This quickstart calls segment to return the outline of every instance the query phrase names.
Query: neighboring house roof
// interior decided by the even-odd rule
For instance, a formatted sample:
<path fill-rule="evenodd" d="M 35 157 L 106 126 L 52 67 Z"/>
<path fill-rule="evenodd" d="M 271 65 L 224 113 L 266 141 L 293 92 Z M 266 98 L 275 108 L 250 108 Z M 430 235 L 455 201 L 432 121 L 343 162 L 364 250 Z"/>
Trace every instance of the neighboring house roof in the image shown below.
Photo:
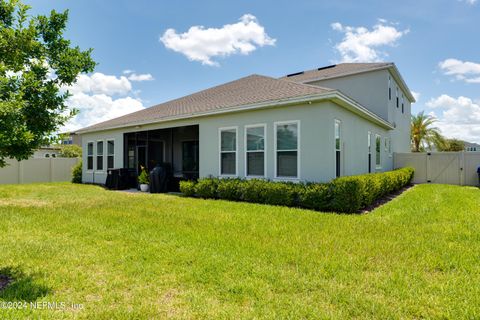
<path fill-rule="evenodd" d="M 302 102 L 306 103 L 322 99 L 329 99 L 387 128 L 392 128 L 391 124 L 376 115 L 346 96 L 335 90 L 307 84 L 303 84 L 287 80 L 258 75 L 251 75 L 246 77 L 211 88 L 177 99 L 167 102 L 78 130 L 77 133 L 84 133 L 111 129 L 129 126 L 133 126 L 182 119 L 227 112 L 240 111 L 265 107 L 271 107 Z"/>
<path fill-rule="evenodd" d="M 312 82 L 330 79 L 368 72 L 386 69 L 390 70 L 393 76 L 405 92 L 411 102 L 415 102 L 415 100 L 409 89 L 399 72 L 394 63 L 388 62 L 383 63 L 344 63 L 323 67 L 316 69 L 298 72 L 287 75 L 280 78 L 302 83 L 312 83 Z"/>

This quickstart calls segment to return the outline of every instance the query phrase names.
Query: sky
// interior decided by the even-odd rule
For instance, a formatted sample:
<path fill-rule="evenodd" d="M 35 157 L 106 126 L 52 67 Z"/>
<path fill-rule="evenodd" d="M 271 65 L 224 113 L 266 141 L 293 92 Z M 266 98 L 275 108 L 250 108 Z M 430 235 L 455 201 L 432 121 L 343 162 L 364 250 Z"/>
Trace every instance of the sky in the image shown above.
<path fill-rule="evenodd" d="M 275 0 L 210 1 L 84 0 L 24 0 L 32 7 L 31 14 L 47 14 L 53 9 L 58 11 L 69 10 L 69 22 L 65 37 L 83 49 L 93 48 L 93 58 L 99 64 L 93 73 L 79 76 L 77 83 L 69 89 L 72 95 L 68 102 L 70 106 L 79 109 L 80 113 L 62 130 L 73 130 L 151 106 L 255 73 L 274 77 L 342 62 L 367 62 L 388 61 L 396 64 L 407 84 L 418 100 L 411 109 L 414 114 L 424 111 L 438 119 L 437 125 L 445 136 L 480 143 L 480 0 L 326 1 L 302 0 L 293 1 Z"/>

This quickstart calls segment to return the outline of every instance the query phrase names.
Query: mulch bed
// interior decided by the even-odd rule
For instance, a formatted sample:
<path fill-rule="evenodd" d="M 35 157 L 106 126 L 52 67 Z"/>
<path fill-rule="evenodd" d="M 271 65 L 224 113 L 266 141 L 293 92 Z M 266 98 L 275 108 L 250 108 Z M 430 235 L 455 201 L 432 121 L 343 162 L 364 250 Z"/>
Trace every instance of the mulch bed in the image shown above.
<path fill-rule="evenodd" d="M 5 275 L 0 274 L 0 292 L 6 288 L 6 287 L 14 280 L 9 277 Z"/>
<path fill-rule="evenodd" d="M 405 187 L 394 193 L 388 195 L 376 201 L 371 205 L 365 208 L 360 211 L 360 214 L 363 214 L 368 213 L 381 206 L 389 202 L 399 196 L 406 191 L 413 187 L 413 185 L 410 185 Z"/>

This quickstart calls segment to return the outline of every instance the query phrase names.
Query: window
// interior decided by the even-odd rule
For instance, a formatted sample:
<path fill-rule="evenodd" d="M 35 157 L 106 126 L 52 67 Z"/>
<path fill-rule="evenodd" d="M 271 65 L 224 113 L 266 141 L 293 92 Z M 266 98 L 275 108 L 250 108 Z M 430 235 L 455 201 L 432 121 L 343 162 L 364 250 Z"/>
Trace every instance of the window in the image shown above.
<path fill-rule="evenodd" d="M 336 177 L 340 177 L 341 173 L 341 145 L 340 126 L 340 122 L 339 120 L 335 120 L 334 128 L 335 142 L 335 163 Z"/>
<path fill-rule="evenodd" d="M 220 175 L 237 175 L 237 161 L 236 157 L 237 151 L 237 128 L 225 128 L 220 130 Z"/>
<path fill-rule="evenodd" d="M 371 173 L 371 132 L 369 131 L 367 136 L 368 142 L 367 141 L 368 149 L 368 172 Z"/>
<path fill-rule="evenodd" d="M 101 171 L 102 170 L 103 170 L 103 151 L 104 146 L 103 145 L 103 141 L 97 141 L 97 164 L 96 169 Z"/>
<path fill-rule="evenodd" d="M 404 96 L 402 92 L 401 99 L 401 105 L 402 115 L 404 112 Z"/>
<path fill-rule="evenodd" d="M 391 78 L 389 75 L 388 82 L 388 93 L 389 99 L 390 101 L 392 97 L 391 96 Z"/>
<path fill-rule="evenodd" d="M 50 156 L 50 154 L 46 153 L 45 156 L 45 158 L 49 158 Z"/>
<path fill-rule="evenodd" d="M 388 152 L 388 139 L 389 138 L 385 137 L 384 142 L 384 148 L 385 152 Z"/>
<path fill-rule="evenodd" d="M 379 169 L 381 168 L 381 139 L 380 135 L 376 135 L 376 168 Z"/>
<path fill-rule="evenodd" d="M 114 156 L 115 152 L 114 147 L 115 147 L 114 142 L 114 140 L 107 140 L 107 169 L 111 169 L 114 168 Z"/>
<path fill-rule="evenodd" d="M 245 126 L 246 161 L 246 176 L 265 176 L 265 125 L 256 125 L 254 126 Z"/>
<path fill-rule="evenodd" d="M 52 154 L 51 156 L 52 158 L 56 158 L 56 154 Z"/>
<path fill-rule="evenodd" d="M 93 170 L 93 142 L 89 142 L 87 145 L 87 170 Z"/>
<path fill-rule="evenodd" d="M 299 151 L 298 153 L 299 141 L 299 121 L 289 122 L 275 123 L 275 148 L 276 152 L 275 157 L 275 177 L 294 178 L 298 178 L 298 159 Z"/>
<path fill-rule="evenodd" d="M 397 86 L 396 91 L 396 107 L 399 108 L 399 96 L 398 92 L 399 90 Z"/>

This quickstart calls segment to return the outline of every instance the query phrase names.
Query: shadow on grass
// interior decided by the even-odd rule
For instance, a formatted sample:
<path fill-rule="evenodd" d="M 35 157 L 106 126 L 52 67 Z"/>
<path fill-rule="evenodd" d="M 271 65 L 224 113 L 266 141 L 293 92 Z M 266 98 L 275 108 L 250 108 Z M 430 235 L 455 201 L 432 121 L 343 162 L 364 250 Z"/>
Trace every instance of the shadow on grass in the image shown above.
<path fill-rule="evenodd" d="M 0 280 L 3 279 L 3 286 L 0 287 L 0 300 L 9 301 L 21 301 L 32 302 L 46 295 L 51 291 L 47 286 L 38 283 L 35 278 L 35 275 L 28 275 L 18 268 L 14 267 L 5 267 L 0 269 Z"/>

